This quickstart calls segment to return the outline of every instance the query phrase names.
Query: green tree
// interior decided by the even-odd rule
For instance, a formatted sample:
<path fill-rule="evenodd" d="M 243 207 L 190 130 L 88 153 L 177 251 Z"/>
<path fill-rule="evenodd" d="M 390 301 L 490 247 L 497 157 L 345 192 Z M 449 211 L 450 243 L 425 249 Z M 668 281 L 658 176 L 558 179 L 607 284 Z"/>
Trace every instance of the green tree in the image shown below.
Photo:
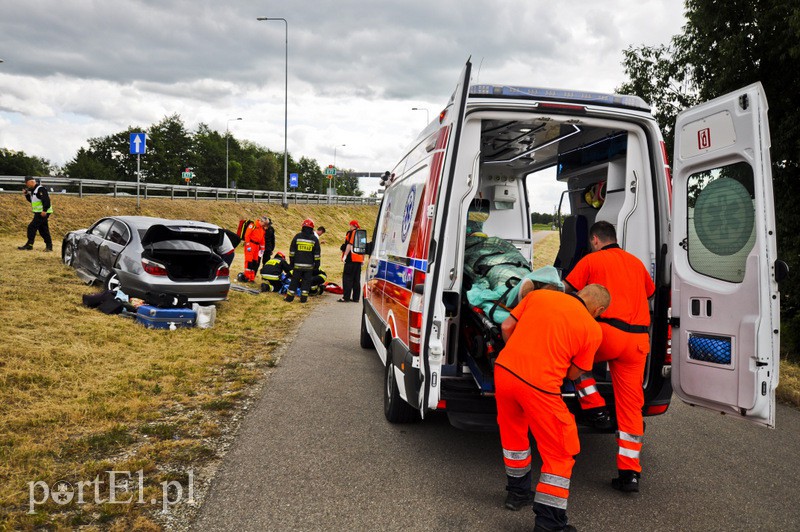
<path fill-rule="evenodd" d="M 96 157 L 88 150 L 81 147 L 75 157 L 64 166 L 64 174 L 68 177 L 78 179 L 113 180 L 119 180 L 114 168 L 109 166 L 103 161 Z"/>
<path fill-rule="evenodd" d="M 0 175 L 19 176 L 48 176 L 53 168 L 48 160 L 40 157 L 26 155 L 23 151 L 16 151 L 4 148 L 0 148 Z"/>
<path fill-rule="evenodd" d="M 797 89 L 800 84 L 800 3 L 783 0 L 685 0 L 686 23 L 681 34 L 673 37 L 669 46 L 631 48 L 625 53 L 624 67 L 630 79 L 621 89 L 644 97 L 654 103 L 666 133 L 670 132 L 677 112 L 697 100 L 704 101 L 757 81 L 762 82 L 770 107 L 769 115 L 772 145 L 771 150 L 773 183 L 777 221 L 777 237 L 780 257 L 796 272 L 800 269 L 800 212 L 794 201 L 800 194 L 800 108 L 796 103 Z M 789 329 L 784 337 L 792 350 L 800 344 L 800 285 L 788 282 L 781 285 L 783 318 Z M 672 133 L 664 135 L 669 138 L 668 149 L 672 149 Z"/>
<path fill-rule="evenodd" d="M 192 148 L 192 139 L 179 115 L 175 114 L 164 117 L 161 122 L 153 125 L 148 129 L 147 153 L 143 160 L 147 162 L 147 170 L 150 182 L 163 183 L 179 183 L 181 179 L 181 174 L 186 167 L 195 168 L 199 162 Z M 207 176 L 198 175 L 198 179 L 205 180 Z"/>

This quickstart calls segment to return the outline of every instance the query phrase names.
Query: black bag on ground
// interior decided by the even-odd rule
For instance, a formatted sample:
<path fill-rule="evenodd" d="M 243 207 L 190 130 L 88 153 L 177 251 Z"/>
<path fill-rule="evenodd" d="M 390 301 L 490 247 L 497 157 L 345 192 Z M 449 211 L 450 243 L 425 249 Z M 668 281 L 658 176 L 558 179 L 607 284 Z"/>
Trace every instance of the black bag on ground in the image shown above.
<path fill-rule="evenodd" d="M 82 295 L 83 304 L 90 308 L 95 308 L 106 314 L 117 314 L 121 313 L 124 307 L 123 302 L 118 300 L 115 298 L 116 292 L 109 290 L 93 294 Z"/>
<path fill-rule="evenodd" d="M 148 292 L 144 298 L 145 303 L 152 306 L 162 308 L 186 308 L 190 306 L 188 302 L 188 297 L 181 294 L 157 293 L 152 293 Z"/>

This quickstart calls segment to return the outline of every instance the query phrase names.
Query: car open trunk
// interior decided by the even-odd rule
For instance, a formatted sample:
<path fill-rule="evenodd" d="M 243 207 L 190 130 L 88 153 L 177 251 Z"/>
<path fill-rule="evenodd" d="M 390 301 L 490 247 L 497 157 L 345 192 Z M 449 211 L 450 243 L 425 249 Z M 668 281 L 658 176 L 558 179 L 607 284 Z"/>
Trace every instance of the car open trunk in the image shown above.
<path fill-rule="evenodd" d="M 209 281 L 215 278 L 217 270 L 223 263 L 222 259 L 207 246 L 189 240 L 167 240 L 149 244 L 144 247 L 143 258 L 150 259 L 162 264 L 167 269 L 169 278 L 174 281 Z"/>

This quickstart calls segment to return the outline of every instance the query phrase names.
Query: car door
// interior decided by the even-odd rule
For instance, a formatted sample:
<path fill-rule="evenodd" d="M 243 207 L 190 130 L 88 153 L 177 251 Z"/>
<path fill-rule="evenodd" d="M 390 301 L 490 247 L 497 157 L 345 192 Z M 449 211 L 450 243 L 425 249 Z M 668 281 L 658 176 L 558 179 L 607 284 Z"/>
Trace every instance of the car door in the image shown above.
<path fill-rule="evenodd" d="M 678 116 L 675 129 L 672 235 L 673 260 L 672 265 L 672 384 L 676 395 L 686 402 L 774 428 L 775 416 L 775 391 L 778 381 L 779 357 L 779 296 L 776 275 L 776 232 L 769 152 L 770 143 L 766 98 L 760 82 L 685 111 Z"/>
<path fill-rule="evenodd" d="M 114 219 L 108 218 L 99 221 L 84 233 L 78 242 L 76 254 L 78 264 L 80 268 L 94 276 L 101 278 L 101 274 L 102 266 L 100 262 L 99 252 L 100 246 L 104 240 L 109 228 L 113 225 Z"/>
<path fill-rule="evenodd" d="M 130 230 L 126 224 L 119 220 L 115 220 L 107 232 L 102 242 L 100 243 L 98 251 L 98 258 L 101 268 L 101 275 L 108 275 L 113 272 L 113 269 L 116 264 L 117 258 L 129 240 L 131 235 Z"/>

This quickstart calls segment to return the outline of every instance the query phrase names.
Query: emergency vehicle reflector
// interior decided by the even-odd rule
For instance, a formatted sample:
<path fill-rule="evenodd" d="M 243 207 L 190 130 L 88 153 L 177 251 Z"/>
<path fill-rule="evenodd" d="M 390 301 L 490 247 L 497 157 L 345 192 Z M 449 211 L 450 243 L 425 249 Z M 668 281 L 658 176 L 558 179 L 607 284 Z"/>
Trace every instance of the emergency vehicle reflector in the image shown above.
<path fill-rule="evenodd" d="M 658 405 L 648 406 L 645 410 L 644 415 L 649 416 L 660 415 L 666 412 L 669 406 L 668 403 L 664 405 Z"/>
<path fill-rule="evenodd" d="M 409 305 L 409 350 L 412 355 L 419 355 L 421 348 L 421 340 L 423 321 L 423 313 L 424 297 L 422 293 L 417 293 L 416 287 L 420 285 L 424 286 L 425 278 L 425 272 L 418 270 L 414 270 L 411 287 L 412 293 Z"/>

